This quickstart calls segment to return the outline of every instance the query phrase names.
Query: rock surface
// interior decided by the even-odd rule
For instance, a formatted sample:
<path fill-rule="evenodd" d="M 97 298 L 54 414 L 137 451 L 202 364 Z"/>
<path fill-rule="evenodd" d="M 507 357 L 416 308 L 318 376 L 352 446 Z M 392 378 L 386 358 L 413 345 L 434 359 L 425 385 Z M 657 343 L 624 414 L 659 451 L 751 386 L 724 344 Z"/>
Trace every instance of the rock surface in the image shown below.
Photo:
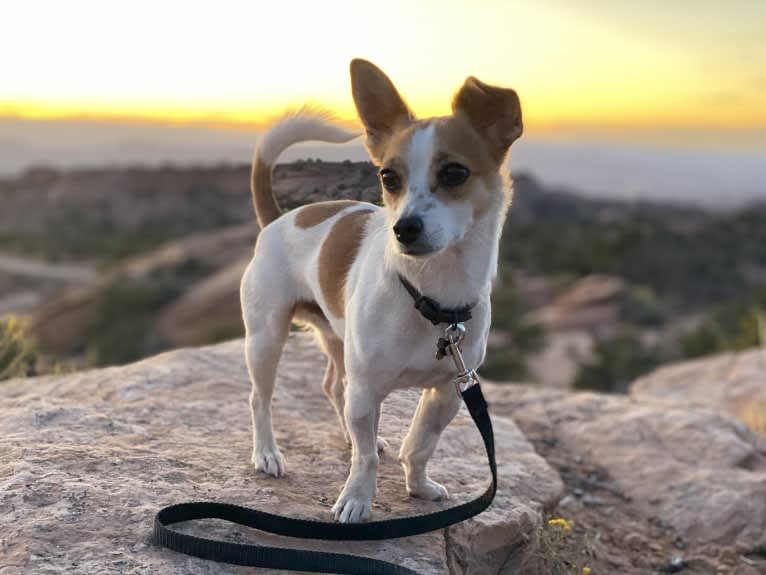
<path fill-rule="evenodd" d="M 174 574 L 253 573 L 247 569 L 198 560 L 151 546 L 149 538 L 154 513 L 163 505 L 190 500 L 222 500 L 294 516 L 331 520 L 330 508 L 343 485 L 350 457 L 331 407 L 320 390 L 323 356 L 307 334 L 292 334 L 282 359 L 274 406 L 276 434 L 287 458 L 288 476 L 279 480 L 256 473 L 249 462 L 251 445 L 247 399 L 250 386 L 244 366 L 241 340 L 207 348 L 172 352 L 128 366 L 33 380 L 13 380 L 0 386 L 0 573 L 136 574 L 153 573 Z M 354 544 L 308 543 L 308 547 L 365 554 L 400 563 L 426 574 L 496 574 L 516 556 L 528 532 L 540 523 L 543 510 L 556 504 L 562 488 L 560 478 L 533 449 L 510 419 L 494 418 L 502 487 L 492 508 L 479 517 L 449 530 L 402 540 Z M 407 391 L 393 395 L 384 405 L 381 433 L 392 443 L 381 459 L 378 497 L 373 511 L 376 519 L 422 513 L 452 505 L 482 492 L 489 477 L 481 440 L 467 415 L 461 413 L 445 433 L 431 465 L 431 474 L 449 487 L 453 500 L 440 504 L 407 498 L 396 452 L 415 407 L 417 392 Z M 182 526 L 183 530 L 236 541 L 273 542 L 277 539 L 211 520 L 206 525 Z"/>
<path fill-rule="evenodd" d="M 672 534 L 683 553 L 715 557 L 724 548 L 736 555 L 756 554 L 766 546 L 766 442 L 735 419 L 701 408 L 637 402 L 625 396 L 565 392 L 531 386 L 495 385 L 485 384 L 485 392 L 496 414 L 511 416 L 534 443 L 556 455 L 568 454 L 567 473 L 578 465 L 591 470 L 578 480 L 583 487 L 594 487 L 602 493 L 617 496 L 620 507 L 630 507 L 648 522 Z M 574 505 L 599 505 L 597 501 L 586 502 L 581 492 L 566 498 Z M 626 543 L 617 541 L 616 548 L 625 548 Z"/>
<path fill-rule="evenodd" d="M 593 274 L 577 280 L 572 287 L 548 304 L 528 314 L 525 318 L 530 322 L 541 326 L 547 331 L 586 331 L 603 330 L 605 325 L 611 326 L 618 321 L 618 300 L 626 290 L 626 283 L 621 277 Z"/>
<path fill-rule="evenodd" d="M 706 407 L 732 415 L 755 427 L 756 420 L 763 422 L 763 431 L 766 432 L 766 350 L 755 349 L 737 353 L 726 353 L 662 367 L 632 383 L 630 390 L 631 396 L 642 401 L 661 400 L 684 406 L 694 405 Z M 755 413 L 756 409 L 760 410 L 760 417 Z"/>

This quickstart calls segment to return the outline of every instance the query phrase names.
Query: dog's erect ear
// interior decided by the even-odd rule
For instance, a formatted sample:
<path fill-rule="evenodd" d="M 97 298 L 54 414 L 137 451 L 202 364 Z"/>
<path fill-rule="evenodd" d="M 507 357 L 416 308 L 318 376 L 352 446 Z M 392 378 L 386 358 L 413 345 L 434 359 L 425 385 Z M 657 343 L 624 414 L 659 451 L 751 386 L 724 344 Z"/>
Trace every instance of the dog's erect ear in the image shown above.
<path fill-rule="evenodd" d="M 376 162 L 381 160 L 387 140 L 395 130 L 409 123 L 413 117 L 391 80 L 375 65 L 363 59 L 353 59 L 350 66 L 352 93 L 359 117 L 365 128 L 367 136 L 367 146 L 371 156 Z"/>
<path fill-rule="evenodd" d="M 474 77 L 469 77 L 465 82 L 453 99 L 452 107 L 455 114 L 464 114 L 472 125 L 484 139 L 492 156 L 496 161 L 501 162 L 511 144 L 522 134 L 523 128 L 520 102 L 518 96 L 514 90 L 492 86 L 484 83 Z"/>

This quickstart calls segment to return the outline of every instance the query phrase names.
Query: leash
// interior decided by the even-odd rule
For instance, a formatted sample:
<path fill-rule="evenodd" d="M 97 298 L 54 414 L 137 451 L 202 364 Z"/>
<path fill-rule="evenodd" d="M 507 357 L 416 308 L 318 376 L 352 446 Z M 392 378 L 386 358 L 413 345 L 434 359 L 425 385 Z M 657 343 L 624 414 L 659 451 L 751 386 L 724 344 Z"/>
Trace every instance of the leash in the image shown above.
<path fill-rule="evenodd" d="M 479 497 L 454 507 L 427 514 L 365 523 L 349 524 L 290 518 L 237 505 L 213 502 L 199 502 L 181 503 L 163 508 L 155 516 L 153 531 L 153 543 L 175 551 L 208 560 L 244 566 L 307 572 L 358 575 L 418 575 L 417 571 L 385 561 L 356 555 L 227 542 L 184 534 L 169 528 L 176 523 L 212 518 L 220 519 L 246 526 L 265 532 L 294 538 L 349 541 L 378 540 L 407 537 L 442 529 L 477 515 L 492 504 L 497 488 L 497 470 L 492 425 L 487 406 L 475 371 L 466 369 L 459 346 L 465 335 L 465 327 L 460 323 L 454 323 L 445 330 L 445 336 L 438 341 L 437 359 L 451 354 L 458 373 L 453 382 L 481 435 L 485 447 L 492 478 L 490 486 Z"/>

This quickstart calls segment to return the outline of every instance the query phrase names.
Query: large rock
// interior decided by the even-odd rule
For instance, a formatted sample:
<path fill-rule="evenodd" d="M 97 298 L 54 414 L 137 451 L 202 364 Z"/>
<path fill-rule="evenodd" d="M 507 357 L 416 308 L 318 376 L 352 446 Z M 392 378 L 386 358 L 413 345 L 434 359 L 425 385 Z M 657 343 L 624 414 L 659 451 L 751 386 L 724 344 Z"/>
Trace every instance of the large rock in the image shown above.
<path fill-rule="evenodd" d="M 154 513 L 163 505 L 189 500 L 228 501 L 292 516 L 331 520 L 330 508 L 345 480 L 350 455 L 330 406 L 320 389 L 324 358 L 307 334 L 292 334 L 284 354 L 277 383 L 274 407 L 276 434 L 287 458 L 288 476 L 279 480 L 255 472 L 249 461 L 251 445 L 247 400 L 250 386 L 245 369 L 241 340 L 203 349 L 180 350 L 125 367 L 30 380 L 13 380 L 0 387 L 0 573 L 136 574 L 153 573 L 174 574 L 253 573 L 246 569 L 207 562 L 151 546 L 149 538 Z M 527 533 L 540 523 L 543 510 L 554 506 L 562 488 L 559 476 L 538 456 L 510 419 L 494 418 L 501 484 L 496 503 L 481 516 L 448 530 L 402 540 L 365 543 L 307 543 L 309 547 L 366 554 L 400 563 L 426 574 L 497 573 L 519 555 Z M 430 512 L 473 497 L 484 490 L 490 478 L 480 437 L 466 414 L 459 415 L 445 433 L 431 465 L 432 475 L 445 483 L 454 497 L 451 502 L 433 503 L 407 498 L 396 454 L 406 426 L 416 407 L 416 391 L 395 393 L 384 405 L 381 433 L 391 441 L 391 449 L 382 456 L 374 519 Z M 211 521 L 202 526 L 184 526 L 187 531 L 237 541 L 275 541 L 246 529 Z"/>
<path fill-rule="evenodd" d="M 523 386 L 485 384 L 486 394 L 496 413 L 512 416 L 527 435 L 556 452 L 569 454 L 569 460 L 600 470 L 595 476 L 583 479 L 617 493 L 625 505 L 637 510 L 646 520 L 672 529 L 686 553 L 714 554 L 720 549 L 735 549 L 742 554 L 755 552 L 766 545 L 766 441 L 749 431 L 737 420 L 704 408 L 682 407 L 654 402 L 640 403 L 623 396 L 567 392 Z"/>
<path fill-rule="evenodd" d="M 594 274 L 580 279 L 565 292 L 546 305 L 529 313 L 526 317 L 527 321 L 540 326 L 549 331 L 602 331 L 605 326 L 612 326 L 618 321 L 619 299 L 625 292 L 625 281 L 620 277 Z"/>
<path fill-rule="evenodd" d="M 737 353 L 726 353 L 662 367 L 631 384 L 630 393 L 634 398 L 644 401 L 658 400 L 684 406 L 692 405 L 708 407 L 735 416 L 751 426 L 766 433 L 766 350 L 755 349 Z"/>

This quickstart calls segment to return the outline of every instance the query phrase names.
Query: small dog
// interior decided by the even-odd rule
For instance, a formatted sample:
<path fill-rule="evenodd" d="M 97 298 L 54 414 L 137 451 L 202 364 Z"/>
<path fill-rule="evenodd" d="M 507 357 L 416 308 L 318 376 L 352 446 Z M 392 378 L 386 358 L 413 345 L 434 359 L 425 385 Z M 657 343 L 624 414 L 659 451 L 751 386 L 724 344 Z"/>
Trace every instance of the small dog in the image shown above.
<path fill-rule="evenodd" d="M 484 359 L 490 322 L 490 291 L 497 267 L 499 236 L 513 192 L 501 169 L 509 147 L 522 133 L 521 106 L 516 92 L 468 78 L 454 97 L 450 116 L 416 120 L 388 77 L 372 63 L 355 58 L 350 65 L 353 98 L 366 134 L 366 145 L 380 175 L 384 207 L 361 202 L 331 201 L 312 204 L 282 214 L 272 193 L 271 170 L 282 150 L 295 143 L 308 140 L 341 143 L 357 136 L 318 117 L 300 113 L 277 124 L 261 140 L 255 154 L 252 173 L 253 202 L 261 230 L 253 256 L 241 283 L 241 299 L 246 330 L 246 360 L 253 387 L 250 399 L 254 446 L 252 460 L 256 469 L 277 477 L 285 474 L 285 461 L 273 437 L 271 403 L 277 365 L 292 320 L 312 326 L 328 358 L 323 385 L 352 449 L 351 472 L 333 509 L 337 522 L 358 522 L 368 519 L 375 495 L 378 453 L 386 444 L 377 435 L 381 403 L 392 390 L 404 387 L 423 387 L 419 405 L 399 455 L 409 495 L 434 501 L 448 497 L 447 490 L 427 475 L 426 467 L 441 434 L 460 408 L 461 400 L 451 382 L 455 374 L 453 362 L 434 359 L 435 341 L 444 334 L 444 326 L 433 325 L 413 308 L 413 297 L 402 281 L 446 307 L 473 306 L 462 348 L 466 365 L 477 368 Z"/>

